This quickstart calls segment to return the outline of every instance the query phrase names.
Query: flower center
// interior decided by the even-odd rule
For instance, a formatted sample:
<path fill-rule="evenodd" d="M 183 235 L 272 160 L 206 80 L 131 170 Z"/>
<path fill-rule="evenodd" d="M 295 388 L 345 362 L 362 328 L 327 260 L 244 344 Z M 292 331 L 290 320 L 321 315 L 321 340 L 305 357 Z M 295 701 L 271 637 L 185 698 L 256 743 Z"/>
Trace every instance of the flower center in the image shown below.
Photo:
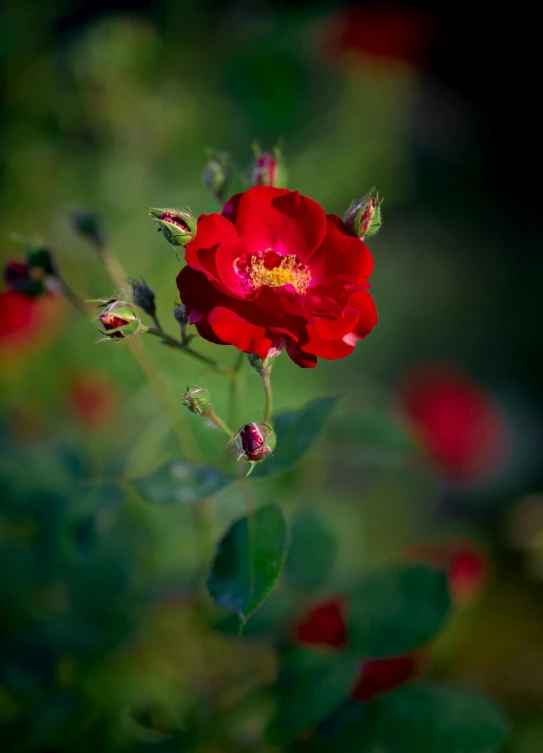
<path fill-rule="evenodd" d="M 311 280 L 311 271 L 299 261 L 295 255 L 282 256 L 268 249 L 255 255 L 249 256 L 247 260 L 242 264 L 237 265 L 238 274 L 248 283 L 253 290 L 265 285 L 276 288 L 286 285 L 292 285 L 298 294 L 304 294 Z"/>

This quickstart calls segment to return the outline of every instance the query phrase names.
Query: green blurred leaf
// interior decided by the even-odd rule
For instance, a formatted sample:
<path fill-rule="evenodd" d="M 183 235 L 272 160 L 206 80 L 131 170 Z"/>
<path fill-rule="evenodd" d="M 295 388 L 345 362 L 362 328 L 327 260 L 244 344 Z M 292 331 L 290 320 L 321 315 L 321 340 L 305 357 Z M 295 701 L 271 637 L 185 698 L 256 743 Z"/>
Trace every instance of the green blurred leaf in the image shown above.
<path fill-rule="evenodd" d="M 348 632 L 350 639 L 350 647 L 361 655 L 374 658 L 398 655 L 424 645 L 436 634 L 447 615 L 450 605 L 446 573 L 421 565 L 390 568 L 375 572 L 366 577 L 355 590 L 352 596 L 348 622 Z"/>
<path fill-rule="evenodd" d="M 417 684 L 398 689 L 367 704 L 352 703 L 345 707 L 319 736 L 314 750 L 329 750 L 332 742 L 334 748 L 346 753 L 449 753 L 495 753 L 500 749 L 508 730 L 508 721 L 492 701 L 471 691 L 452 687 L 429 684 Z"/>
<path fill-rule="evenodd" d="M 256 466 L 252 474 L 252 478 L 263 477 L 283 472 L 292 468 L 311 446 L 322 430 L 328 417 L 338 402 L 339 397 L 326 397 L 316 399 L 307 404 L 299 410 L 287 411 L 280 414 L 272 420 L 277 437 L 277 446 L 273 456 Z"/>
<path fill-rule="evenodd" d="M 133 481 L 140 494 L 147 500 L 154 503 L 166 505 L 179 505 L 192 504 L 203 498 L 213 495 L 233 482 L 233 478 L 227 476 L 213 467 L 191 463 L 183 460 L 174 460 L 166 464 L 147 476 Z"/>
<path fill-rule="evenodd" d="M 218 544 L 208 579 L 208 589 L 212 598 L 217 605 L 239 615 L 243 624 L 267 596 L 279 578 L 287 551 L 288 537 L 287 525 L 281 510 L 275 505 L 267 505 L 249 516 L 243 517 L 231 526 Z"/>
<path fill-rule="evenodd" d="M 418 445 L 415 436 L 406 423 L 401 421 L 399 417 L 390 411 L 380 410 L 374 410 L 360 415 L 343 415 L 334 422 L 334 428 L 337 436 L 349 442 L 354 442 L 371 450 L 414 455 L 418 450 Z"/>
<path fill-rule="evenodd" d="M 318 515 L 311 512 L 301 514 L 292 525 L 291 538 L 291 544 L 285 566 L 285 573 L 293 587 L 302 591 L 312 591 L 319 588 L 323 584 L 334 565 L 337 554 L 337 542 Z"/>
<path fill-rule="evenodd" d="M 266 731 L 268 741 L 274 745 L 282 745 L 292 740 L 305 730 L 320 722 L 336 710 L 349 695 L 358 674 L 358 664 L 355 658 L 349 654 L 315 652 L 298 648 L 289 653 L 281 667 L 275 690 L 277 695 L 277 710 Z"/>

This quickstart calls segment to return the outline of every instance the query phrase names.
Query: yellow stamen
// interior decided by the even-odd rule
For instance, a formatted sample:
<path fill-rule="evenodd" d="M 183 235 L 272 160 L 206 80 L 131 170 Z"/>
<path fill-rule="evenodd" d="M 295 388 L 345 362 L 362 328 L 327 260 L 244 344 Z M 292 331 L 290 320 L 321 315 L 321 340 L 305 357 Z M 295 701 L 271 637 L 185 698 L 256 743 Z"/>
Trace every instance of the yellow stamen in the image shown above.
<path fill-rule="evenodd" d="M 296 255 L 288 255 L 283 257 L 278 266 L 268 269 L 265 265 L 265 258 L 263 254 L 262 256 L 251 256 L 249 262 L 249 274 L 251 283 L 254 289 L 258 288 L 264 285 L 272 287 L 281 287 L 288 284 L 292 285 L 298 294 L 304 294 L 311 280 L 311 274 L 310 270 L 297 260 Z"/>

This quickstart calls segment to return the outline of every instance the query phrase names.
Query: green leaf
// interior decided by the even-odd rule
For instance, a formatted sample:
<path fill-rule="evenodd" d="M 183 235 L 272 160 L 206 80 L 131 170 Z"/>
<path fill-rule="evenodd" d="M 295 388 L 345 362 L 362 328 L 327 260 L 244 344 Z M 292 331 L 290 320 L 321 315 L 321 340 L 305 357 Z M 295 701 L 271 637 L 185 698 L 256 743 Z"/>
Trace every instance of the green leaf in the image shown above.
<path fill-rule="evenodd" d="M 317 589 L 324 583 L 334 564 L 337 554 L 337 542 L 319 516 L 311 512 L 302 513 L 292 525 L 291 538 L 291 544 L 286 562 L 285 571 L 292 586 L 302 591 L 312 591 Z"/>
<path fill-rule="evenodd" d="M 392 412 L 381 409 L 361 414 L 342 415 L 334 423 L 335 435 L 344 441 L 377 453 L 387 453 L 413 455 L 419 450 L 416 438 L 408 425 Z"/>
<path fill-rule="evenodd" d="M 243 624 L 267 596 L 277 581 L 282 570 L 288 543 L 288 531 L 286 522 L 280 509 L 275 505 L 267 505 L 235 522 L 224 535 L 217 548 L 208 579 L 208 590 L 214 602 L 219 606 L 239 615 Z"/>
<path fill-rule="evenodd" d="M 147 476 L 132 481 L 144 499 L 154 503 L 166 505 L 182 505 L 195 503 L 201 499 L 212 495 L 229 485 L 234 480 L 213 467 L 191 463 L 184 460 L 174 460 L 166 464 Z"/>
<path fill-rule="evenodd" d="M 273 455 L 255 467 L 251 478 L 264 477 L 283 472 L 292 468 L 311 446 L 323 428 L 328 417 L 340 399 L 336 397 L 323 397 L 312 401 L 299 410 L 283 412 L 273 419 L 273 425 L 277 438 L 277 446 Z"/>
<path fill-rule="evenodd" d="M 276 686 L 277 704 L 276 714 L 267 727 L 266 734 L 268 741 L 274 745 L 282 745 L 291 741 L 302 732 L 320 722 L 334 712 L 349 695 L 358 674 L 358 663 L 352 655 L 309 651 L 297 648 L 291 651 L 282 665 Z"/>
<path fill-rule="evenodd" d="M 319 736 L 314 750 L 329 750 L 332 742 L 334 748 L 346 753 L 449 753 L 496 753 L 502 746 L 508 731 L 508 721 L 492 701 L 471 691 L 453 687 L 422 683 L 396 690 L 366 704 L 352 703 L 345 707 Z"/>
<path fill-rule="evenodd" d="M 446 573 L 421 565 L 383 569 L 367 576 L 354 591 L 349 612 L 348 629 L 351 649 L 363 656 L 375 658 L 398 655 L 424 645 L 436 634 L 446 617 L 450 607 Z"/>

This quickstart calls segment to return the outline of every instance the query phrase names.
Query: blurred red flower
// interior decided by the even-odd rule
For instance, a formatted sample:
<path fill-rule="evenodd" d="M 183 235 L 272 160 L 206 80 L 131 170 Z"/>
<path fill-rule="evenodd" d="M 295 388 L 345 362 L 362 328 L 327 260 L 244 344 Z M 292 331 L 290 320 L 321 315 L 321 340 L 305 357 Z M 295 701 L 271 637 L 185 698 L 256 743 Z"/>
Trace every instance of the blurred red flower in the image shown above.
<path fill-rule="evenodd" d="M 423 543 L 410 547 L 405 554 L 409 560 L 416 560 L 432 564 L 447 570 L 449 590 L 451 598 L 456 604 L 465 604 L 469 603 L 479 596 L 489 582 L 491 571 L 491 561 L 488 552 L 476 543 L 468 540 L 449 540 L 436 543 Z"/>
<path fill-rule="evenodd" d="M 370 660 L 361 665 L 359 677 L 351 693 L 351 698 L 358 700 L 368 700 L 378 695 L 393 689 L 403 684 L 412 678 L 418 671 L 421 659 L 420 655 L 414 653 L 395 657 Z"/>
<path fill-rule="evenodd" d="M 309 608 L 300 621 L 295 625 L 295 637 L 297 642 L 312 645 L 322 645 L 336 648 L 345 646 L 347 637 L 344 614 L 345 600 L 339 597 L 315 604 Z"/>
<path fill-rule="evenodd" d="M 52 340 L 57 333 L 61 322 L 60 316 L 63 306 L 62 300 L 50 294 L 46 294 L 38 298 L 15 290 L 0 291 L 0 355 L 4 358 L 43 348 Z"/>
<path fill-rule="evenodd" d="M 310 605 L 306 612 L 294 626 L 294 639 L 297 644 L 344 649 L 348 647 L 348 637 L 345 617 L 346 599 L 339 597 L 333 597 L 327 600 Z M 419 651 L 399 656 L 373 659 L 361 664 L 359 676 L 351 692 L 351 698 L 358 700 L 366 700 L 399 686 L 413 677 L 419 669 L 422 656 Z"/>
<path fill-rule="evenodd" d="M 70 380 L 67 386 L 66 395 L 69 410 L 76 420 L 88 428 L 99 430 L 107 428 L 114 422 L 118 414 L 120 402 L 120 395 L 116 383 L 106 373 L 94 371 L 81 373 Z"/>
<path fill-rule="evenodd" d="M 186 305 L 190 323 L 195 324 L 200 335 L 213 343 L 234 345 L 241 351 L 255 353 L 264 358 L 274 349 L 285 346 L 290 358 L 302 367 L 315 367 L 318 357 L 333 360 L 349 356 L 358 341 L 370 333 L 377 321 L 376 309 L 368 290 L 368 279 L 374 262 L 365 244 L 350 234 L 339 216 L 325 214 L 320 205 L 296 192 L 270 187 L 257 186 L 234 196 L 225 204 L 222 214 L 203 215 L 199 218 L 196 238 L 186 246 L 185 258 L 187 265 L 176 278 L 182 302 Z"/>
<path fill-rule="evenodd" d="M 506 455 L 507 445 L 507 434 L 505 420 L 498 406 L 479 384 L 454 366 L 428 364 L 417 368 L 404 379 L 399 389 L 401 407 L 410 416 L 431 456 L 446 469 L 451 478 L 457 481 L 482 481 L 493 473 Z"/>
<path fill-rule="evenodd" d="M 370 55 L 379 60 L 398 60 L 408 64 L 417 69 L 429 67 L 431 56 L 431 46 L 437 32 L 438 25 L 435 19 L 420 10 L 392 4 L 369 4 L 362 7 L 354 6 L 345 9 L 336 15 L 336 22 L 328 25 L 325 47 L 330 57 L 336 59 L 346 53 Z"/>

